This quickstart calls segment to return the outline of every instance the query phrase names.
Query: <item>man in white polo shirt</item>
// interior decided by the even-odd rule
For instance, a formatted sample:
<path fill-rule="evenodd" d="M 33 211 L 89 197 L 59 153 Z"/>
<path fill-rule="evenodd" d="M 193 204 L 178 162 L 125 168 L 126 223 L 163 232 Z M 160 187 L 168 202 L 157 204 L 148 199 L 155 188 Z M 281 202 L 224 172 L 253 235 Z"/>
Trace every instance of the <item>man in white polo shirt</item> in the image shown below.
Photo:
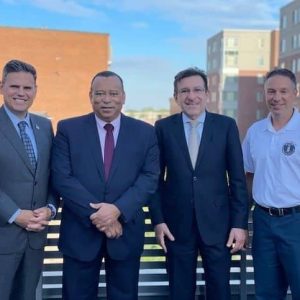
<path fill-rule="evenodd" d="M 297 84 L 295 75 L 289 69 L 274 69 L 266 75 L 264 86 L 266 103 L 270 112 L 267 118 L 253 124 L 249 129 L 243 143 L 244 164 L 247 178 L 252 185 L 252 195 L 255 202 L 255 208 L 253 214 L 253 258 L 256 294 L 256 300 L 281 300 L 285 299 L 289 285 L 294 300 L 300 299 L 300 114 L 294 107 L 297 94 Z"/>

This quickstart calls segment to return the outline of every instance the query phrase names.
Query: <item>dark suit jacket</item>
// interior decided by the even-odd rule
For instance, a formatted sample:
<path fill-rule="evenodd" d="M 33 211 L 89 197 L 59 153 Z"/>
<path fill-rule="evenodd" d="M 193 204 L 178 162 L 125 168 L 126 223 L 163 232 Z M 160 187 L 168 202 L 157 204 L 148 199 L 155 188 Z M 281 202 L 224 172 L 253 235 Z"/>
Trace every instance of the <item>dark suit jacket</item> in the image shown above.
<path fill-rule="evenodd" d="M 204 242 L 209 245 L 226 241 L 230 228 L 247 228 L 248 211 L 247 206 L 247 194 L 240 142 L 237 127 L 233 119 L 223 116 L 207 112 L 195 170 L 193 170 L 187 146 L 181 114 L 174 115 L 156 122 L 156 128 L 161 156 L 161 173 L 158 192 L 152 202 L 151 207 L 152 221 L 155 225 L 159 223 L 166 222 L 178 243 L 184 242 L 189 236 L 195 215 L 199 232 Z"/>
<path fill-rule="evenodd" d="M 103 162 L 99 137 L 94 113 L 59 122 L 57 133 L 54 143 L 52 160 L 53 182 L 56 189 L 63 198 L 63 208 L 60 232 L 59 247 L 63 254 L 84 261 L 89 261 L 95 259 L 103 243 L 107 240 L 107 249 L 110 256 L 115 259 L 125 259 L 131 255 L 135 256 L 140 255 L 143 248 L 144 234 L 144 214 L 142 208 L 156 189 L 159 173 L 159 163 L 157 142 L 154 128 L 148 124 L 122 115 L 120 129 L 108 181 L 105 183 Z M 96 211 L 89 206 L 91 202 L 97 203 L 99 202 L 114 203 L 122 213 L 120 220 L 123 225 L 123 235 L 117 239 L 106 239 L 105 235 L 97 230 L 88 217 Z"/>
<path fill-rule="evenodd" d="M 49 178 L 50 168 L 49 164 L 50 160 L 50 153 L 53 137 L 51 122 L 47 119 L 36 115 L 30 114 L 30 118 L 37 145 L 38 157 L 36 173 L 33 170 L 23 144 L 14 126 L 2 106 L 0 109 L 0 238 L 0 254 L 13 253 L 24 249 L 28 242 L 33 249 L 42 249 L 46 240 L 46 229 L 38 233 L 32 232 L 28 232 L 15 224 L 10 224 L 7 222 L 18 208 L 31 210 L 45 206 L 48 203 L 56 204 L 55 199 L 49 188 Z"/>

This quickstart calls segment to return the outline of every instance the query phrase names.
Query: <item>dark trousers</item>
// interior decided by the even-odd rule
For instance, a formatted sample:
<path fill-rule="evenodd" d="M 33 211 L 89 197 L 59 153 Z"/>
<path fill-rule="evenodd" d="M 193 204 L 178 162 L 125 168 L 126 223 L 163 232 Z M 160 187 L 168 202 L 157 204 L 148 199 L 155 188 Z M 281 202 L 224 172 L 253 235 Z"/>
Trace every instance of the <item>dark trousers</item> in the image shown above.
<path fill-rule="evenodd" d="M 289 215 L 278 217 L 270 215 L 258 207 L 255 207 L 253 215 L 253 247 L 252 251 L 253 257 L 256 298 L 258 300 L 282 300 L 286 298 L 288 286 L 290 286 L 293 300 L 300 300 L 300 213 L 296 213 Z"/>
<path fill-rule="evenodd" d="M 99 277 L 103 255 L 94 260 L 89 262 L 80 261 L 64 255 L 63 274 L 63 300 L 93 300 L 97 299 Z M 139 275 L 140 257 L 132 258 L 125 260 L 114 260 L 105 255 L 106 287 L 108 300 L 138 300 L 138 281 Z"/>
<path fill-rule="evenodd" d="M 201 256 L 203 264 L 206 287 L 206 300 L 230 300 L 230 287 L 229 283 L 230 277 L 230 267 L 231 257 L 229 249 L 227 248 L 225 244 L 209 245 L 205 245 L 202 241 L 196 229 L 195 232 L 191 233 L 185 243 L 169 242 L 167 244 L 167 269 L 169 278 L 170 294 L 170 300 L 195 300 L 196 284 L 196 277 L 197 259 L 199 252 Z"/>
<path fill-rule="evenodd" d="M 35 299 L 36 292 L 36 288 L 39 280 L 42 269 L 44 252 L 43 249 L 37 250 L 32 249 L 27 246 L 23 251 L 16 253 L 4 254 L 0 254 L 0 300 L 31 300 Z"/>

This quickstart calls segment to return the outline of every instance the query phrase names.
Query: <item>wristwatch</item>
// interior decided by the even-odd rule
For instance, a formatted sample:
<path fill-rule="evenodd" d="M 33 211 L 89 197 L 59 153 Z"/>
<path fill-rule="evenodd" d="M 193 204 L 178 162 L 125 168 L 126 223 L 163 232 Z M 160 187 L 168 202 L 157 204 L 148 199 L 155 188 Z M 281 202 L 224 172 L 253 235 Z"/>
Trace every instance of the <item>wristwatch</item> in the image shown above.
<path fill-rule="evenodd" d="M 50 209 L 51 213 L 50 219 L 52 219 L 50 220 L 54 219 L 56 215 L 56 211 L 55 207 L 51 204 L 47 204 L 47 206 L 46 207 Z"/>

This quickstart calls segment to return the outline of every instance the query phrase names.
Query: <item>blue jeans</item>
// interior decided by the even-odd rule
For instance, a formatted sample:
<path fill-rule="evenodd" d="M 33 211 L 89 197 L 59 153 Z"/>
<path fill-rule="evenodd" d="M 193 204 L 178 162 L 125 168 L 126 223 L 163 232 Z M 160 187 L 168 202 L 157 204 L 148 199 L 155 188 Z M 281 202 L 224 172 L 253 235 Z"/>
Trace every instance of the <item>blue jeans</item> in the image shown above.
<path fill-rule="evenodd" d="M 286 296 L 288 287 L 291 289 L 293 300 L 300 300 L 300 213 L 295 213 L 279 217 L 270 215 L 258 207 L 255 207 L 253 215 L 253 246 L 252 251 L 253 257 L 256 298 L 258 300 L 284 300 Z"/>

